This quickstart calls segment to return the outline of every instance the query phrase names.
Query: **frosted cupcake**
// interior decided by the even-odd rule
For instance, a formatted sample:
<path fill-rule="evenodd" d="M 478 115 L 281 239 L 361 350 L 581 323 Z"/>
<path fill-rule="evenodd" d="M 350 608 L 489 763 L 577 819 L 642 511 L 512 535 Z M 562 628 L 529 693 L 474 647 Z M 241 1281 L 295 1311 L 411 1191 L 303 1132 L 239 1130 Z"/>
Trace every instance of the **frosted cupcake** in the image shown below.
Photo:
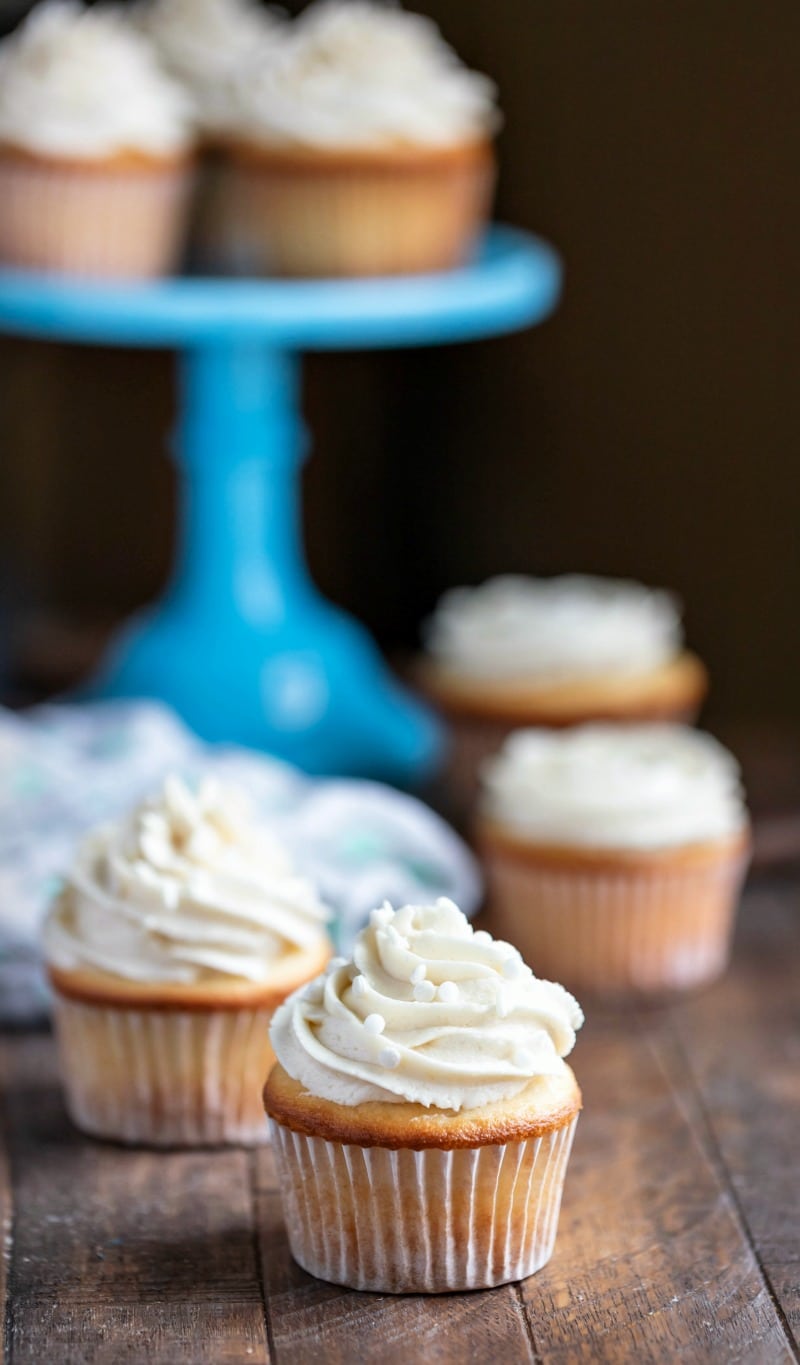
<path fill-rule="evenodd" d="M 657 720 L 693 721 L 707 690 L 707 673 L 698 658 L 684 648 L 679 602 L 670 594 L 629 581 L 573 575 L 544 579 L 512 575 L 492 578 L 476 588 L 460 587 L 445 593 L 425 629 L 425 652 L 418 662 L 416 678 L 453 727 L 451 775 L 454 788 L 463 798 L 473 795 L 481 762 L 497 750 L 512 729 L 522 726 L 565 727 L 602 719 L 621 723 Z"/>
<path fill-rule="evenodd" d="M 189 184 L 190 145 L 189 108 L 183 95 L 158 66 L 145 40 L 129 29 L 119 14 L 62 0 L 50 0 L 36 7 L 22 26 L 0 45 L 0 265 L 90 277 L 146 278 L 170 271 L 178 262 L 183 240 Z"/>
<path fill-rule="evenodd" d="M 578 1005 L 560 986 L 536 979 L 513 947 L 473 928 L 453 903 L 442 898 L 434 906 L 377 909 L 355 943 L 351 962 L 334 961 L 325 974 L 286 1001 L 276 1014 L 270 1034 L 278 1060 L 264 1089 L 292 1255 L 305 1269 L 322 1278 L 356 1288 L 386 1292 L 436 1292 L 487 1287 L 529 1275 L 546 1263 L 553 1251 L 565 1172 L 582 1098 L 573 1074 L 564 1060 L 584 1019 Z"/>
<path fill-rule="evenodd" d="M 275 1007 L 296 987 L 318 973 L 331 954 L 325 927 L 328 914 L 311 885 L 294 874 L 283 851 L 254 823 L 241 796 L 205 782 L 195 794 L 173 777 L 158 795 L 120 823 L 99 828 L 87 837 L 45 924 L 44 949 L 52 986 L 68 1110 L 78 1127 L 103 1137 L 157 1145 L 255 1142 L 265 1139 L 260 1088 L 273 1059 L 267 1031 Z"/>
<path fill-rule="evenodd" d="M 491 137 L 498 123 L 493 83 L 463 66 L 429 19 L 369 0 L 319 0 L 301 15 L 271 61 L 256 62 L 244 72 L 238 86 L 237 138 L 231 149 L 237 174 L 231 213 L 229 246 L 234 264 L 243 270 L 292 275 L 373 275 L 441 270 L 460 264 L 470 253 L 489 213 L 494 177 Z"/>
<path fill-rule="evenodd" d="M 711 736 L 678 725 L 615 727 L 597 724 L 562 732 L 524 730 L 511 735 L 500 754 L 487 764 L 478 833 L 487 868 L 493 920 L 499 932 L 512 935 L 529 962 L 545 975 L 555 974 L 573 989 L 614 994 L 660 992 L 700 985 L 720 975 L 727 965 L 737 899 L 749 856 L 749 826 L 736 760 Z"/>

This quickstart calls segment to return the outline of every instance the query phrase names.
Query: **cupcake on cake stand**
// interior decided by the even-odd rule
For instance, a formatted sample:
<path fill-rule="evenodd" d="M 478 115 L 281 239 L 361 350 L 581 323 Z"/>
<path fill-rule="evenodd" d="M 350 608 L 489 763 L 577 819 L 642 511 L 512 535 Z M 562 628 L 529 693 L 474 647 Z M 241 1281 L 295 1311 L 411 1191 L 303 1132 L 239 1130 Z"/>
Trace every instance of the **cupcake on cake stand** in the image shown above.
<path fill-rule="evenodd" d="M 175 347 L 180 355 L 180 411 L 175 449 L 182 476 L 182 501 L 175 568 L 162 600 L 130 620 L 113 642 L 89 690 L 98 697 L 157 697 L 173 706 L 200 737 L 266 749 L 317 774 L 350 773 L 413 785 L 433 769 L 440 751 L 440 731 L 435 719 L 392 678 L 364 628 L 321 596 L 309 578 L 301 547 L 298 473 L 305 445 L 298 398 L 299 357 L 303 351 L 441 344 L 506 333 L 542 321 L 554 307 L 560 287 L 559 259 L 545 243 L 520 231 L 499 227 L 490 230 L 475 261 L 447 273 L 392 278 L 336 280 L 247 280 L 186 277 L 145 284 L 99 285 L 19 272 L 0 272 L 0 329 L 7 333 L 50 339 L 124 346 Z"/>

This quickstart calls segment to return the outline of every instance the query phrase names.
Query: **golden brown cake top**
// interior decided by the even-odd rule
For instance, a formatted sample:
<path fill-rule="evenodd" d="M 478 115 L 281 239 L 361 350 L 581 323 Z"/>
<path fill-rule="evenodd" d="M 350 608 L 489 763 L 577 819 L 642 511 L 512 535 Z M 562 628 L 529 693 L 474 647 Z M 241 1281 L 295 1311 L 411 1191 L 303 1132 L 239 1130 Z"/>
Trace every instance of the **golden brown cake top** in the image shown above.
<path fill-rule="evenodd" d="M 274 1120 L 295 1131 L 333 1141 L 393 1149 L 466 1148 L 508 1143 L 537 1137 L 567 1125 L 582 1107 L 581 1094 L 572 1070 L 565 1065 L 560 1075 L 536 1078 L 511 1098 L 476 1109 L 461 1112 L 433 1109 L 414 1103 L 369 1102 L 349 1107 L 311 1094 L 278 1063 L 272 1070 L 264 1089 L 265 1110 Z"/>

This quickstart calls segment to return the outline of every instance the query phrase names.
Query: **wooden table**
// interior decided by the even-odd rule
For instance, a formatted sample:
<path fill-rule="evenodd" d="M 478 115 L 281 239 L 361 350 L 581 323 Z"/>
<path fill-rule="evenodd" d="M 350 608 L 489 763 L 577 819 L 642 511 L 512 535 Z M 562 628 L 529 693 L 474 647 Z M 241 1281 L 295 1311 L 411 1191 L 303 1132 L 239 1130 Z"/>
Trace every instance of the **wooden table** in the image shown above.
<path fill-rule="evenodd" d="M 800 880 L 760 877 L 746 895 L 733 970 L 721 985 L 669 1009 L 618 1015 L 592 1013 L 573 1056 L 586 1099 L 567 1182 L 556 1254 L 551 1264 L 527 1282 L 489 1292 L 431 1298 L 357 1294 L 315 1281 L 297 1268 L 288 1255 L 270 1151 L 150 1154 L 85 1140 L 72 1130 L 61 1106 L 51 1039 L 46 1034 L 6 1035 L 0 1042 L 6 1092 L 4 1139 L 0 1154 L 0 1214 L 8 1231 L 8 1255 L 0 1267 L 0 1298 L 7 1297 L 5 1361 L 47 1365 L 277 1362 L 281 1365 L 439 1362 L 602 1361 L 783 1362 L 800 1357 Z"/>

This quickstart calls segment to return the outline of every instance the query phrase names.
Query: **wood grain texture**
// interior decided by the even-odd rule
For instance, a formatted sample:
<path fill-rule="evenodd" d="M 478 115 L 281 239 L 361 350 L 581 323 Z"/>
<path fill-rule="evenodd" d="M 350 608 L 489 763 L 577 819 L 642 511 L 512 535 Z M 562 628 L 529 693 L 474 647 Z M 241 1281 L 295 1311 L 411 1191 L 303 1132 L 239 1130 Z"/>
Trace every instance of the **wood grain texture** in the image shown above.
<path fill-rule="evenodd" d="M 766 1278 L 795 1338 L 800 1337 L 800 890 L 795 883 L 763 887 L 749 895 L 741 921 L 734 969 L 715 991 L 687 1003 L 671 1020 L 675 1036 L 703 1097 L 704 1118 L 721 1167 L 726 1172 Z"/>
<path fill-rule="evenodd" d="M 734 1204 L 703 1148 L 684 1103 L 666 1075 L 645 1023 L 633 1016 L 590 1023 L 580 1043 L 585 1106 L 568 1175 L 556 1253 L 551 1264 L 521 1287 L 537 1347 L 544 1361 L 662 1361 L 682 1358 L 725 1361 L 790 1360 L 790 1350 L 752 1250 L 740 1227 Z"/>
<path fill-rule="evenodd" d="M 99 1365 L 146 1361 L 166 1365 L 249 1361 L 263 1365 L 269 1360 L 262 1299 L 257 1270 L 246 1155 L 243 1151 L 165 1154 L 138 1152 L 82 1139 L 68 1124 L 57 1089 L 51 1040 L 45 1036 L 13 1041 L 7 1048 L 11 1058 L 11 1084 L 7 1110 L 15 1215 L 13 1252 L 9 1276 L 8 1358 L 33 1365 Z"/>
<path fill-rule="evenodd" d="M 711 1361 L 772 1365 L 796 1358 L 800 1294 L 798 1139 L 800 1128 L 800 882 L 762 883 L 747 895 L 732 972 L 718 987 L 666 1008 L 620 1014 L 591 1010 L 574 1058 L 586 1099 L 567 1180 L 558 1244 L 551 1265 L 521 1285 L 465 1295 L 395 1297 L 357 1293 L 316 1281 L 294 1265 L 288 1251 L 270 1150 L 167 1153 L 136 1152 L 82 1138 L 68 1125 L 59 1094 L 53 1045 L 46 1034 L 0 1038 L 0 1067 L 6 1071 L 5 1147 L 0 1129 L 0 1220 L 14 1208 L 4 1365 L 190 1365 L 373 1365 L 524 1363 Z"/>

